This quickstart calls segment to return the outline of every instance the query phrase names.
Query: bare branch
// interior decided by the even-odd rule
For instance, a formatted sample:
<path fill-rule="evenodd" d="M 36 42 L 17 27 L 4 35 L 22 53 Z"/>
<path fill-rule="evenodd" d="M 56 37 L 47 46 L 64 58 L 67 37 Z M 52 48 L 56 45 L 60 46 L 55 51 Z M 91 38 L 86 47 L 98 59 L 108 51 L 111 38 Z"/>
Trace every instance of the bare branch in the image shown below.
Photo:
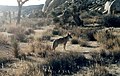
<path fill-rule="evenodd" d="M 26 2 L 30 0 L 23 0 L 25 1 L 21 0 L 17 0 L 18 4 L 18 5 L 22 5 Z"/>
<path fill-rule="evenodd" d="M 22 5 L 26 2 L 30 0 L 24 0 L 22 3 Z"/>
<path fill-rule="evenodd" d="M 20 0 L 17 0 L 18 4 L 19 6 L 20 4 Z"/>

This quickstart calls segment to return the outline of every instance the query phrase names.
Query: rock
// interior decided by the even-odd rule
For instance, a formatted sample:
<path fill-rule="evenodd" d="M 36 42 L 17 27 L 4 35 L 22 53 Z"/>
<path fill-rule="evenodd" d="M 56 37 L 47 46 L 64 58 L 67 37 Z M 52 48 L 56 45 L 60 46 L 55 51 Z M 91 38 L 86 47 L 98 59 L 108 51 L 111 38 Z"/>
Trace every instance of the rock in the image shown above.
<path fill-rule="evenodd" d="M 81 0 L 83 1 L 79 0 L 46 0 L 45 4 L 42 9 L 42 12 L 47 13 L 47 14 L 50 13 L 51 10 L 61 5 L 67 1 L 70 2 L 76 2 L 77 1 L 78 2 L 83 3 L 84 6 L 92 5 L 93 4 L 98 4 L 98 5 L 102 4 L 100 5 L 104 4 L 104 0 Z M 94 7 L 94 6 L 93 5 L 93 7 Z"/>
<path fill-rule="evenodd" d="M 50 12 L 51 9 L 52 11 L 52 9 L 57 7 L 62 4 L 66 2 L 64 1 L 72 1 L 70 0 L 46 0 L 45 5 L 43 7 L 42 11 L 46 13 Z"/>
<path fill-rule="evenodd" d="M 105 4 L 104 9 L 105 11 L 102 13 L 113 14 L 114 14 L 114 13 L 119 11 L 120 13 L 120 0 L 116 0 L 112 1 L 108 0 Z"/>

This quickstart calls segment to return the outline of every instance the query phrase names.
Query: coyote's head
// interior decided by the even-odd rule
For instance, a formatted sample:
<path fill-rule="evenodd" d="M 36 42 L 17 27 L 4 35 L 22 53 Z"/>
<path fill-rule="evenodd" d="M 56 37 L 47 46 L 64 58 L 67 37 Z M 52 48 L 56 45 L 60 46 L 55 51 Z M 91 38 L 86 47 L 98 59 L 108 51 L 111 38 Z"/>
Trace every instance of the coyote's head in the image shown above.
<path fill-rule="evenodd" d="M 72 38 L 71 34 L 69 32 L 67 36 L 69 39 Z"/>

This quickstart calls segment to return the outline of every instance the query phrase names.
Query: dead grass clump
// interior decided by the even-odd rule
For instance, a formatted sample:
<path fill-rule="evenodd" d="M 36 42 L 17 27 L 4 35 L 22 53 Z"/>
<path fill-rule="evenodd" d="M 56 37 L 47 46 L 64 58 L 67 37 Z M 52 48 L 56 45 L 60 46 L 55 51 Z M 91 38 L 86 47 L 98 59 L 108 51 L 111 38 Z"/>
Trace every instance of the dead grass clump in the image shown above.
<path fill-rule="evenodd" d="M 96 41 L 95 37 L 94 36 L 95 32 L 99 29 L 101 28 L 90 28 L 84 27 L 86 28 L 82 27 L 84 28 L 78 28 L 80 27 L 76 28 L 78 27 L 74 28 L 70 31 L 75 37 L 76 37 L 86 40 L 92 41 Z"/>
<path fill-rule="evenodd" d="M 87 38 L 87 34 L 92 31 L 98 28 L 93 28 L 81 27 L 76 27 L 74 28 L 70 31 L 70 32 L 76 36 L 77 37 L 81 36 L 82 35 L 86 35 Z M 88 37 L 89 37 L 89 36 L 88 35 Z"/>
<path fill-rule="evenodd" d="M 18 26 L 10 26 L 9 28 L 8 26 L 7 32 L 10 33 L 14 34 L 15 38 L 16 39 L 21 42 L 26 42 L 27 40 L 25 33 L 24 34 L 25 28 L 24 27 Z"/>
<path fill-rule="evenodd" d="M 90 67 L 86 69 L 80 70 L 81 71 L 76 74 L 79 76 L 112 76 L 112 74 L 110 74 L 108 70 L 107 70 L 105 66 L 102 66 L 98 64 L 94 64 L 96 65 Z"/>
<path fill-rule="evenodd" d="M 19 50 L 20 50 L 18 42 L 15 40 L 14 41 L 13 39 L 12 44 L 14 55 L 15 58 L 19 58 Z"/>
<path fill-rule="evenodd" d="M 25 33 L 25 35 L 35 34 L 34 33 L 36 32 L 31 28 L 27 28 L 29 29 L 26 29 L 24 33 Z"/>
<path fill-rule="evenodd" d="M 46 52 L 51 52 L 52 50 L 51 46 L 46 42 L 43 42 L 45 41 L 41 39 L 39 40 L 34 40 L 28 44 L 30 44 L 30 47 L 28 48 L 30 48 L 32 52 L 41 54 L 45 53 L 46 55 Z"/>
<path fill-rule="evenodd" d="M 15 33 L 20 31 L 24 32 L 25 30 L 25 28 L 18 25 L 12 25 L 7 27 L 7 32 L 10 33 L 15 34 Z"/>
<path fill-rule="evenodd" d="M 65 29 L 58 25 L 55 25 L 57 26 L 53 29 L 52 34 L 55 35 L 64 35 L 68 33 L 68 30 Z"/>
<path fill-rule="evenodd" d="M 8 44 L 8 40 L 7 36 L 4 36 L 1 32 L 0 34 L 0 38 L 1 36 L 0 41 L 0 45 L 7 45 Z"/>
<path fill-rule="evenodd" d="M 84 47 L 88 47 L 89 45 L 87 41 L 85 40 L 80 40 L 79 42 L 80 46 Z"/>
<path fill-rule="evenodd" d="M 71 42 L 71 44 L 79 44 L 79 40 L 77 39 L 72 39 Z"/>
<path fill-rule="evenodd" d="M 42 38 L 40 39 L 45 40 L 50 40 L 51 38 L 51 36 L 42 36 Z"/>
<path fill-rule="evenodd" d="M 51 46 L 47 44 L 43 43 L 37 42 L 35 43 L 36 45 L 36 50 L 41 51 L 47 51 L 45 50 L 50 51 L 51 51 Z"/>
<path fill-rule="evenodd" d="M 23 32 L 19 32 L 15 34 L 15 37 L 18 41 L 23 42 L 27 42 L 27 38 L 25 34 Z"/>
<path fill-rule="evenodd" d="M 60 35 L 60 31 L 58 30 L 53 30 L 52 33 L 54 35 Z"/>
<path fill-rule="evenodd" d="M 96 32 L 96 34 L 94 35 L 97 41 L 101 43 L 104 48 L 109 49 L 115 50 L 118 49 L 119 51 L 120 47 L 120 40 L 118 36 L 113 35 L 113 34 L 112 30 L 108 29 L 106 30 L 104 30 Z"/>
<path fill-rule="evenodd" d="M 107 50 L 103 49 L 105 50 L 101 50 L 98 52 L 93 52 L 89 54 L 91 55 L 93 59 L 96 63 L 104 66 L 110 64 L 108 65 L 115 64 L 119 64 L 120 62 L 120 58 L 119 60 L 120 56 L 120 51 L 118 50 L 113 50 L 115 51 L 111 50 Z"/>
<path fill-rule="evenodd" d="M 96 29 L 94 29 L 92 30 L 87 32 L 87 37 L 89 41 L 96 41 L 96 38 L 95 40 L 94 34 L 96 33 Z"/>

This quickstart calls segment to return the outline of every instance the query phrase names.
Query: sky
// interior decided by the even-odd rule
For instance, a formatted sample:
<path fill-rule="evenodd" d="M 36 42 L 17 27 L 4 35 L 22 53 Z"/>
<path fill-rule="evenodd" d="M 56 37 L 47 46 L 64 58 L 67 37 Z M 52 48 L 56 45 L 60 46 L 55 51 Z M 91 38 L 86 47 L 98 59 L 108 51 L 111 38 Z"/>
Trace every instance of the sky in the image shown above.
<path fill-rule="evenodd" d="M 0 0 L 0 5 L 4 5 L 13 6 L 17 6 L 18 4 L 17 5 L 17 0 Z M 44 4 L 46 0 L 30 0 L 24 4 L 24 6 L 33 5 L 35 5 Z"/>

